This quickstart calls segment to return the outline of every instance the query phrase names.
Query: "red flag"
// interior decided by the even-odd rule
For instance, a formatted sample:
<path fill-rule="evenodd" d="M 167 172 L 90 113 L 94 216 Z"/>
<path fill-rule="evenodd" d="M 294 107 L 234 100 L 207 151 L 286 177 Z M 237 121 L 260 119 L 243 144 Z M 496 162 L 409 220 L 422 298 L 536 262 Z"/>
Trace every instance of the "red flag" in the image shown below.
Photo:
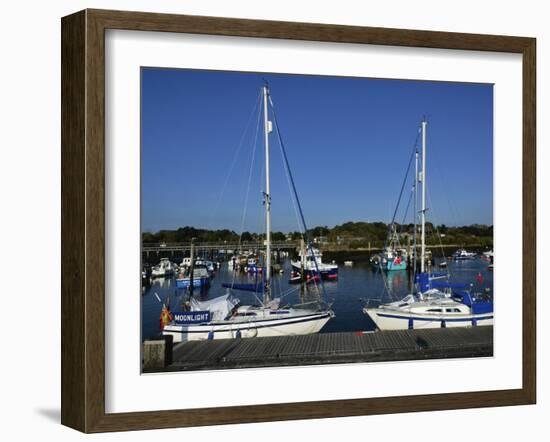
<path fill-rule="evenodd" d="M 483 282 L 483 277 L 480 271 L 476 277 L 477 282 L 480 284 L 484 283 Z"/>

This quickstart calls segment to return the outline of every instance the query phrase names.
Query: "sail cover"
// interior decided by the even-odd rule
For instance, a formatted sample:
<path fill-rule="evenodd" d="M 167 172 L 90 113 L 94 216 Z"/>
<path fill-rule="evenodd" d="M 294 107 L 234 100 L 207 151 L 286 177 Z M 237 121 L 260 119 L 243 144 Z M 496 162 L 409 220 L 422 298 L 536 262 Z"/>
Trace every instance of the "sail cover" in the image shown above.
<path fill-rule="evenodd" d="M 232 297 L 229 293 L 220 297 L 211 300 L 203 301 L 199 301 L 195 299 L 191 299 L 191 311 L 209 311 L 211 319 L 213 321 L 225 319 L 231 312 L 234 307 L 239 303 L 239 299 Z"/>

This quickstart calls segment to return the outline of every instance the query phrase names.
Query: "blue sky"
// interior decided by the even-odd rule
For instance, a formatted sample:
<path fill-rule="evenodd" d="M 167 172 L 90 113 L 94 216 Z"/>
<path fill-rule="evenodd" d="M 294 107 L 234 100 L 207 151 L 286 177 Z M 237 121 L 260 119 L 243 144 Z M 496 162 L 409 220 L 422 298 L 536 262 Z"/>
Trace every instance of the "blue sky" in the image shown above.
<path fill-rule="evenodd" d="M 254 111 L 264 79 L 268 81 L 283 138 L 308 226 L 326 225 L 330 227 L 349 221 L 390 221 L 421 119 L 427 116 L 429 220 L 440 225 L 493 224 L 493 85 L 458 83 L 188 70 L 142 68 L 142 137 L 141 154 L 142 229 L 148 232 L 189 225 L 199 228 L 262 231 L 263 220 L 262 191 L 264 187 L 264 153 L 262 125 L 254 146 L 258 114 Z M 272 230 L 290 231 L 299 229 L 276 137 L 271 135 Z M 406 186 L 403 210 L 411 187 Z M 412 222 L 412 210 L 406 220 Z"/>

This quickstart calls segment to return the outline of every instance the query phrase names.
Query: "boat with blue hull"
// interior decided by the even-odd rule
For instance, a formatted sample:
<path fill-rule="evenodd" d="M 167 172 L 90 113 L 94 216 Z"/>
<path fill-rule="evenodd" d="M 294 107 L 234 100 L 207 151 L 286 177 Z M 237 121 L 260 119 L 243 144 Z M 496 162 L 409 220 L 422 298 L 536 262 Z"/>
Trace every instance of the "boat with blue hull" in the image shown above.
<path fill-rule="evenodd" d="M 206 266 L 195 266 L 193 269 L 193 288 L 207 288 L 210 284 L 210 274 Z M 189 288 L 191 284 L 190 269 L 184 274 L 180 274 L 176 279 L 176 288 L 182 289 Z"/>
<path fill-rule="evenodd" d="M 190 287 L 191 283 L 190 278 L 188 277 L 186 278 L 176 279 L 176 288 L 181 289 L 185 289 Z M 209 280 L 208 278 L 201 278 L 199 279 L 193 279 L 193 287 L 196 288 L 202 288 L 206 287 L 210 285 Z"/>
<path fill-rule="evenodd" d="M 471 286 L 449 283 L 449 274 L 436 274 L 426 269 L 425 225 L 426 221 L 426 129 L 427 123 L 424 119 L 421 126 L 422 140 L 422 172 L 418 174 L 418 150 L 415 145 L 416 153 L 416 168 L 414 180 L 414 195 L 416 200 L 418 182 L 422 182 L 421 231 L 421 244 L 420 271 L 415 277 L 416 292 L 410 294 L 398 301 L 381 304 L 373 308 L 367 303 L 363 310 L 380 330 L 393 330 L 454 327 L 467 327 L 493 325 L 494 316 L 492 299 L 484 296 L 471 293 Z M 415 236 L 416 234 L 416 217 L 415 219 Z M 414 261 L 416 271 L 416 255 Z"/>

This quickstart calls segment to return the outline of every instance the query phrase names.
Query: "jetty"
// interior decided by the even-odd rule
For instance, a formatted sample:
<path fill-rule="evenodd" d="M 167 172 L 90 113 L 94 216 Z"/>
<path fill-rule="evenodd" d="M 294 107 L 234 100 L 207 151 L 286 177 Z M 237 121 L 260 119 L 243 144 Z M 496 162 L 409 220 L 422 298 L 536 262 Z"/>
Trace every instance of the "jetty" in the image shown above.
<path fill-rule="evenodd" d="M 203 341 L 195 341 L 173 344 L 168 336 L 144 343 L 144 354 L 143 368 L 145 373 L 165 371 L 182 371 L 303 365 L 336 364 L 360 362 L 404 361 L 411 360 L 457 358 L 491 357 L 493 353 L 493 326 L 488 326 L 444 328 L 438 329 L 324 333 L 309 335 L 254 338 L 243 338 Z"/>

